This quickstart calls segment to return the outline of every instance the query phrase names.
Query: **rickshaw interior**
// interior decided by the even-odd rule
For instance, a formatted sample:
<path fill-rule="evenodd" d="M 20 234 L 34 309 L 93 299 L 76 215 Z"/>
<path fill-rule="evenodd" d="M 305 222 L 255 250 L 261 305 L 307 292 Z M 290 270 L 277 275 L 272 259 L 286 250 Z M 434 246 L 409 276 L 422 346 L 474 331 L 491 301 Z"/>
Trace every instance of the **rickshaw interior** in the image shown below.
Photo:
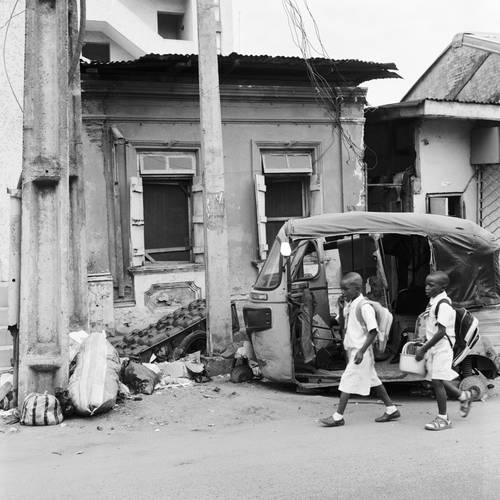
<path fill-rule="evenodd" d="M 398 372 L 398 355 L 403 343 L 416 337 L 414 329 L 417 316 L 424 311 L 427 303 L 424 289 L 425 278 L 431 269 L 431 250 L 427 237 L 416 235 L 386 234 L 381 235 L 367 234 L 358 234 L 341 237 L 330 237 L 313 240 L 300 240 L 294 244 L 289 266 L 291 333 L 292 331 L 295 375 L 299 382 L 301 378 L 309 380 L 312 372 L 318 373 L 341 370 L 346 366 L 342 344 L 342 327 L 339 323 L 338 304 L 341 277 L 348 272 L 357 272 L 362 276 L 364 284 L 363 294 L 389 308 L 394 316 L 393 325 L 385 353 L 376 357 L 384 377 L 389 378 L 391 372 Z"/>

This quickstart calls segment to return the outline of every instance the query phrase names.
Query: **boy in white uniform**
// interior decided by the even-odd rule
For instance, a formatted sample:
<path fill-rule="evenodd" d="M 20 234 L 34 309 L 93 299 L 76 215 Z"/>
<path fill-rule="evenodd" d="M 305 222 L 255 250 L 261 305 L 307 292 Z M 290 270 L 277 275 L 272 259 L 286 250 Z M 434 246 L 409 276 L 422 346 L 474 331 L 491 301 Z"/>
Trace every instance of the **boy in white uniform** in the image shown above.
<path fill-rule="evenodd" d="M 342 279 L 340 286 L 345 301 L 344 310 L 344 322 L 345 328 L 344 345 L 347 355 L 348 363 L 340 381 L 339 389 L 341 393 L 336 412 L 331 416 L 319 420 L 326 427 L 341 426 L 345 424 L 343 415 L 351 393 L 362 395 L 368 395 L 372 386 L 376 391 L 378 396 L 385 404 L 385 413 L 374 420 L 378 422 L 386 422 L 400 418 L 400 412 L 389 397 L 375 370 L 375 364 L 372 344 L 379 332 L 374 309 L 369 303 L 362 306 L 361 313 L 364 325 L 358 321 L 356 313 L 357 308 L 364 297 L 361 293 L 362 287 L 362 277 L 357 273 L 348 273 Z"/>
<path fill-rule="evenodd" d="M 426 379 L 432 382 L 438 406 L 438 414 L 435 419 L 424 426 L 426 430 L 440 431 L 451 427 L 451 422 L 447 414 L 447 391 L 459 399 L 462 417 L 466 417 L 469 413 L 472 400 L 472 395 L 470 391 L 462 391 L 450 382 L 459 376 L 452 368 L 453 356 L 452 346 L 455 342 L 455 333 L 454 329 L 456 313 L 445 290 L 449 284 L 449 276 L 440 270 L 429 274 L 426 278 L 425 292 L 429 299 L 428 313 L 426 325 L 426 343 L 416 350 L 416 361 L 426 358 L 426 366 L 427 372 Z M 438 315 L 436 316 L 436 308 L 439 302 Z"/>

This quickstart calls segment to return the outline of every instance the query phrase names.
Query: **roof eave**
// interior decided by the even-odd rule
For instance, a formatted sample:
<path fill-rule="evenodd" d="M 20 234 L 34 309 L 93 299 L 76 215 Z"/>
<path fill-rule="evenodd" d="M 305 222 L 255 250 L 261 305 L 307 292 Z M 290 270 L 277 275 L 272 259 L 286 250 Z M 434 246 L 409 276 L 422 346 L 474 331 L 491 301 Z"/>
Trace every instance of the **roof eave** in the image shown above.
<path fill-rule="evenodd" d="M 434 118 L 465 119 L 475 120 L 500 121 L 500 104 L 488 103 L 470 103 L 443 101 L 428 99 L 414 101 L 409 101 L 381 106 L 369 111 L 371 122 L 386 121 L 397 119 Z"/>

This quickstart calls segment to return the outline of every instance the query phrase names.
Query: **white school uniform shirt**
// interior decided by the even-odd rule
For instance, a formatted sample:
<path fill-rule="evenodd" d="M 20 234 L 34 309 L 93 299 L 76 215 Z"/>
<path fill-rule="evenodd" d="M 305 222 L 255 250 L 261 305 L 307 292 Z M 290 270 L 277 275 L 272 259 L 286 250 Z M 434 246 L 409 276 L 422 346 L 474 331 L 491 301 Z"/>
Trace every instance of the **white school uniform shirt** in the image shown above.
<path fill-rule="evenodd" d="M 451 306 L 449 302 L 443 302 L 439 307 L 437 319 L 435 313 L 437 304 L 443 299 L 448 299 L 451 303 L 451 301 L 445 291 L 444 291 L 429 300 L 429 312 L 426 324 L 426 339 L 429 340 L 438 332 L 438 323 L 444 326 L 447 334 L 454 346 L 455 341 L 455 332 L 454 328 L 456 316 L 456 312 Z M 431 349 L 435 351 L 445 348 L 451 348 L 450 343 L 446 337 L 444 337 L 436 344 Z"/>
<path fill-rule="evenodd" d="M 361 314 L 366 326 L 360 324 L 356 316 L 356 310 L 359 304 L 365 297 L 361 294 L 356 299 L 346 303 L 343 310 L 344 314 L 345 327 L 344 348 L 347 349 L 358 349 L 362 348 L 366 340 L 368 332 L 374 329 L 378 329 L 378 325 L 376 319 L 375 312 L 372 306 L 365 304 L 361 309 Z"/>

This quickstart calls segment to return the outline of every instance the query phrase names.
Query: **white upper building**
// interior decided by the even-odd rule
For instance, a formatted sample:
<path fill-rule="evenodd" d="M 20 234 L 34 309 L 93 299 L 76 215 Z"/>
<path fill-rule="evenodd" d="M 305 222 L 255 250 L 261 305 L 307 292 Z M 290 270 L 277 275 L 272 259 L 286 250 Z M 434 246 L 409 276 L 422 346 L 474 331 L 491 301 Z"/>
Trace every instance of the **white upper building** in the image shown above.
<path fill-rule="evenodd" d="M 187 54 L 197 53 L 197 0 L 87 0 L 86 33 L 83 56 L 100 61 L 132 60 L 149 53 L 164 54 L 168 53 Z M 25 0 L 0 0 L 0 50 L 4 55 L 4 70 L 0 69 L 0 107 L 2 114 L 0 121 L 0 211 L 3 215 L 0 219 L 0 262 L 0 283 L 8 280 L 9 244 L 9 197 L 6 189 L 16 187 L 22 168 L 22 115 L 24 71 L 24 18 Z M 220 54 L 227 55 L 233 51 L 233 29 L 231 0 L 215 0 Z M 6 40 L 4 34 L 8 28 Z"/>
<path fill-rule="evenodd" d="M 87 15 L 85 44 L 83 50 L 83 57 L 104 62 L 136 59 L 148 53 L 167 54 L 197 54 L 197 0 L 87 0 Z M 223 56 L 233 52 L 233 30 L 231 0 L 215 0 L 219 50 Z"/>

